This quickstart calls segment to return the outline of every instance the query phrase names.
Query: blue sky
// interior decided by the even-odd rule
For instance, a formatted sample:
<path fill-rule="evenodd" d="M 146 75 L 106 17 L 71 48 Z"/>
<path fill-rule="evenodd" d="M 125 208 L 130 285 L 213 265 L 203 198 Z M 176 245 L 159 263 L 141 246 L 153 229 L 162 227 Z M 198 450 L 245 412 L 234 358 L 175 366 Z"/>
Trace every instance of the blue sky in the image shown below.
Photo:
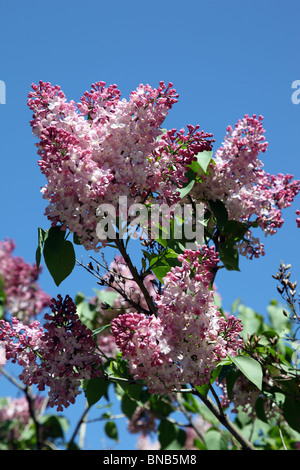
<path fill-rule="evenodd" d="M 142 82 L 156 87 L 159 81 L 172 82 L 179 94 L 179 100 L 165 121 L 166 127 L 179 129 L 190 124 L 199 124 L 202 129 L 215 135 L 215 149 L 221 146 L 228 124 L 234 125 L 245 113 L 263 115 L 269 149 L 263 158 L 266 171 L 273 173 L 290 173 L 300 179 L 299 149 L 300 145 L 300 106 L 292 103 L 292 82 L 300 79 L 299 46 L 300 42 L 299 23 L 300 5 L 297 0 L 288 0 L 284 2 L 265 0 L 246 2 L 235 0 L 195 1 L 183 2 L 176 0 L 112 2 L 67 0 L 47 2 L 2 1 L 0 7 L 0 78 L 6 85 L 6 104 L 0 104 L 0 151 L 1 161 L 0 184 L 0 239 L 13 238 L 17 245 L 15 254 L 22 256 L 29 262 L 34 262 L 38 227 L 48 228 L 48 221 L 44 215 L 45 203 L 40 194 L 40 188 L 45 182 L 38 168 L 35 142 L 29 124 L 32 115 L 25 102 L 32 83 L 41 80 L 60 85 L 68 98 L 77 101 L 93 82 L 103 79 L 107 84 L 116 83 L 125 98 Z M 292 277 L 300 280 L 299 237 L 295 221 L 295 210 L 300 207 L 299 195 L 293 206 L 284 212 L 285 225 L 276 236 L 265 240 L 266 255 L 263 259 L 241 262 L 241 272 L 223 273 L 216 280 L 227 310 L 238 296 L 248 305 L 263 313 L 271 298 L 278 298 L 275 283 L 271 276 L 277 269 L 281 260 L 292 263 Z M 68 293 L 73 296 L 80 291 L 92 296 L 95 283 L 81 268 L 77 269 L 58 289 L 45 269 L 40 281 L 43 288 L 52 295 Z M 93 448 L 102 448 L 102 438 L 95 429 L 91 440 Z M 131 437 L 120 448 L 131 448 L 133 441 Z M 1 395 L 5 394 L 3 377 L 0 383 Z M 80 251 L 77 255 L 88 259 L 88 255 Z"/>

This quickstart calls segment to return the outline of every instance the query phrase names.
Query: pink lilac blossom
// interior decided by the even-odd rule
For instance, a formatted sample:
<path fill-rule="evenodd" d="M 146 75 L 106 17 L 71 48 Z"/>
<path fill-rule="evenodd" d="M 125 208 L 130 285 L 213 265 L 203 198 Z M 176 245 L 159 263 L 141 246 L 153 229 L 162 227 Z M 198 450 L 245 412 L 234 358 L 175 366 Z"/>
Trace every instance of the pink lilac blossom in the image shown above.
<path fill-rule="evenodd" d="M 152 441 L 149 436 L 142 434 L 138 437 L 137 446 L 137 450 L 160 450 L 161 448 L 160 442 L 157 440 Z"/>
<path fill-rule="evenodd" d="M 7 362 L 6 357 L 5 350 L 1 345 L 0 347 L 0 367 L 3 367 L 6 363 Z M 1 375 L 1 370 L 0 373 Z"/>
<path fill-rule="evenodd" d="M 169 203 L 178 199 L 178 189 L 186 180 L 185 176 L 186 166 L 196 159 L 196 154 L 200 151 L 211 148 L 211 135 L 199 131 L 198 127 L 188 126 L 187 135 L 182 131 L 171 130 L 158 139 L 162 133 L 161 126 L 169 111 L 177 100 L 178 96 L 171 83 L 166 86 L 162 81 L 155 90 L 148 85 L 141 85 L 131 93 L 128 101 L 120 98 L 120 94 L 115 85 L 105 86 L 105 82 L 98 82 L 92 85 L 91 91 L 84 94 L 77 106 L 73 101 L 67 102 L 66 97 L 59 87 L 40 81 L 38 85 L 34 84 L 28 98 L 28 105 L 33 112 L 33 118 L 31 122 L 33 133 L 39 140 L 37 145 L 40 158 L 39 165 L 47 180 L 46 186 L 42 188 L 43 197 L 50 202 L 45 212 L 53 226 L 60 222 L 64 229 L 68 229 L 77 235 L 86 249 L 99 250 L 99 242 L 96 232 L 96 225 L 102 219 L 95 214 L 100 204 L 109 203 L 117 207 L 119 195 L 126 196 L 130 202 L 142 202 L 157 193 Z"/>
<path fill-rule="evenodd" d="M 276 176 L 264 171 L 260 155 L 266 152 L 268 144 L 265 140 L 263 123 L 263 117 L 245 115 L 243 119 L 238 121 L 234 129 L 228 125 L 227 132 L 223 145 L 218 149 L 212 162 L 209 167 L 209 174 L 203 177 L 202 182 L 195 185 L 193 189 L 193 196 L 204 201 L 218 199 L 224 202 L 228 211 L 230 219 L 247 222 L 256 220 L 260 228 L 264 231 L 265 235 L 274 234 L 283 225 L 282 209 L 290 206 L 294 198 L 300 190 L 300 181 L 294 180 L 291 174 L 284 175 L 280 173 Z M 258 238 L 253 236 L 252 229 L 246 235 L 246 240 L 238 245 L 239 252 L 248 257 L 258 257 L 264 254 L 264 246 Z"/>
<path fill-rule="evenodd" d="M 195 251 L 187 250 L 177 258 L 182 264 L 172 269 L 165 278 L 163 293 L 156 296 L 157 316 L 134 312 L 121 315 L 113 320 L 111 326 L 117 345 L 120 349 L 124 358 L 128 360 L 130 371 L 136 379 L 145 381 L 149 388 L 150 392 L 162 394 L 170 392 L 174 389 L 180 390 L 185 384 L 202 385 L 208 382 L 212 371 L 220 360 L 229 354 L 235 355 L 242 344 L 239 334 L 242 329 L 240 321 L 231 316 L 225 320 L 214 301 L 214 293 L 210 286 L 212 279 L 211 269 L 218 263 L 218 257 L 213 248 L 205 245 Z"/>
<path fill-rule="evenodd" d="M 96 345 L 93 339 L 91 330 L 81 323 L 77 314 L 75 305 L 68 295 L 64 300 L 59 294 L 57 300 L 52 298 L 52 314 L 46 314 L 44 319 L 49 321 L 42 327 L 38 320 L 26 326 L 13 316 L 11 323 L 3 320 L 0 321 L 0 340 L 6 351 L 6 358 L 18 363 L 23 369 L 19 377 L 26 385 L 36 385 L 41 392 L 49 386 L 49 407 L 57 406 L 58 411 L 74 403 L 76 396 L 82 393 L 79 389 L 81 380 L 101 375 L 101 359 L 96 349 Z"/>
<path fill-rule="evenodd" d="M 23 257 L 14 256 L 15 244 L 13 240 L 0 241 L 0 275 L 3 281 L 3 286 L 6 296 L 6 302 L 5 306 L 11 315 L 16 316 L 25 323 L 30 322 L 32 318 L 36 317 L 42 310 L 50 305 L 51 297 L 43 291 L 37 283 L 38 277 L 41 272 L 41 267 L 38 271 L 35 264 L 31 265 L 24 261 Z"/>
<path fill-rule="evenodd" d="M 300 210 L 296 210 L 296 214 L 298 217 L 296 219 L 297 227 L 300 228 Z"/>

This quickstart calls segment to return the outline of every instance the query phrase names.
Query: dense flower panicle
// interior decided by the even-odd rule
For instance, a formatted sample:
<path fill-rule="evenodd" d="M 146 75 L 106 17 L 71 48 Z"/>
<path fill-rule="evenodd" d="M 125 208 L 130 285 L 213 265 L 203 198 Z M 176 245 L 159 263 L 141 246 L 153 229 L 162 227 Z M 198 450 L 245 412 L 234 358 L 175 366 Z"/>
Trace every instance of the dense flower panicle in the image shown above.
<path fill-rule="evenodd" d="M 0 320 L 0 343 L 6 348 L 6 358 L 18 363 L 23 369 L 19 378 L 27 385 L 37 384 L 38 390 L 42 391 L 49 386 L 49 405 L 60 410 L 74 402 L 77 395 L 81 393 L 79 389 L 81 380 L 101 375 L 101 359 L 96 350 L 96 345 L 92 336 L 92 332 L 79 320 L 73 300 L 68 296 L 64 299 L 59 295 L 57 299 L 52 299 L 52 315 L 45 314 L 45 320 L 48 320 L 42 328 L 38 320 L 29 325 L 22 324 L 16 317 L 12 317 L 12 323 Z"/>
<path fill-rule="evenodd" d="M 147 383 L 150 392 L 163 393 L 166 391 L 166 386 L 157 373 L 162 373 L 165 379 L 168 375 L 168 386 L 173 388 L 176 381 L 175 375 L 177 368 L 176 364 L 172 364 L 172 359 L 169 354 L 170 350 L 167 341 L 164 337 L 163 328 L 161 321 L 153 315 L 148 318 L 143 314 L 133 312 L 120 315 L 113 320 L 111 325 L 111 329 L 118 347 L 122 353 L 124 358 L 129 360 L 129 370 L 133 374 L 135 379 L 143 380 Z"/>
<path fill-rule="evenodd" d="M 209 174 L 203 177 L 203 181 L 195 185 L 193 189 L 193 195 L 195 199 L 208 200 L 220 200 L 225 203 L 230 219 L 246 222 L 256 220 L 260 228 L 267 234 L 273 234 L 283 225 L 282 210 L 290 205 L 294 198 L 300 190 L 300 182 L 293 179 L 292 175 L 284 175 L 280 173 L 276 176 L 265 172 L 259 156 L 266 152 L 268 144 L 264 136 L 265 131 L 262 125 L 263 117 L 245 115 L 243 119 L 239 120 L 234 129 L 228 125 L 227 132 L 223 145 L 216 151 L 214 160 L 209 167 Z M 264 254 L 264 246 L 258 238 L 254 238 L 251 230 L 246 235 L 246 242 L 242 242 L 238 247 L 241 253 L 248 257 L 257 257 Z"/>
<path fill-rule="evenodd" d="M 37 282 L 39 273 L 41 272 L 41 267 L 38 272 L 35 264 L 31 265 L 22 258 L 12 255 L 16 245 L 13 240 L 0 241 L 0 275 L 3 281 L 3 288 L 6 295 L 6 302 L 5 306 L 11 315 L 17 316 L 25 323 L 29 322 L 45 308 L 50 305 L 51 297 L 40 288 Z"/>
<path fill-rule="evenodd" d="M 95 232 L 97 223 L 100 219 L 96 217 L 96 210 L 101 203 L 108 203 L 117 205 L 119 196 L 127 196 L 133 202 L 141 202 L 151 194 L 158 193 L 165 201 L 172 202 L 178 198 L 178 188 L 185 180 L 186 165 L 191 162 L 199 151 L 211 148 L 211 135 L 198 131 L 198 127 L 188 126 L 188 132 L 172 130 L 158 139 L 162 132 L 160 127 L 178 96 L 170 83 L 167 87 L 162 81 L 156 89 L 142 85 L 130 94 L 129 100 L 120 99 L 120 94 L 115 85 L 105 86 L 104 82 L 93 83 L 91 91 L 84 94 L 77 106 L 73 101 L 67 102 L 65 95 L 58 86 L 53 86 L 49 83 L 41 82 L 37 85 L 32 85 L 33 90 L 29 95 L 28 104 L 33 113 L 32 125 L 33 133 L 40 139 L 37 145 L 40 158 L 39 165 L 47 180 L 47 185 L 42 189 L 43 197 L 49 201 L 46 213 L 54 226 L 60 221 L 64 227 L 77 234 L 87 249 L 97 249 L 99 241 Z"/>
<path fill-rule="evenodd" d="M 114 319 L 111 326 L 117 345 L 123 353 L 124 358 L 129 360 L 129 369 L 136 379 L 144 380 L 153 393 L 167 393 L 173 389 L 180 389 L 184 384 L 201 385 L 208 381 L 211 373 L 217 363 L 229 353 L 235 355 L 242 342 L 238 335 L 242 329 L 240 321 L 231 316 L 227 319 L 223 318 L 214 302 L 214 294 L 209 285 L 212 279 L 211 270 L 218 261 L 217 253 L 211 248 L 204 246 L 197 251 L 187 250 L 178 258 L 182 265 L 174 268 L 168 273 L 164 280 L 164 289 L 162 294 L 156 298 L 158 310 L 157 317 L 153 315 L 147 316 L 142 313 L 126 313 Z"/>

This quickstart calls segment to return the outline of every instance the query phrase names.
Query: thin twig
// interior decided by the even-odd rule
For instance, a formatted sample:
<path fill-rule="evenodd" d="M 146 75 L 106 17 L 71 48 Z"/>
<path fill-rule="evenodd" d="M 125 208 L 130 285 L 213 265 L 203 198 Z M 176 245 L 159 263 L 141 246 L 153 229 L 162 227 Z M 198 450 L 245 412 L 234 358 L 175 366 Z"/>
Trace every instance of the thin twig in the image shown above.
<path fill-rule="evenodd" d="M 67 450 L 71 450 L 75 439 L 78 432 L 79 432 L 82 425 L 85 421 L 85 419 L 91 407 L 87 404 L 82 415 L 77 424 L 72 435 L 68 445 L 67 448 Z M 82 445 L 82 442 L 81 443 Z"/>
<path fill-rule="evenodd" d="M 196 390 L 195 389 L 192 393 L 199 397 L 207 407 L 214 415 L 219 421 L 232 435 L 241 445 L 243 450 L 255 450 L 255 447 L 249 442 L 229 419 L 226 414 L 223 413 L 221 414 L 218 408 L 212 401 L 209 397 L 206 397 Z"/>
<path fill-rule="evenodd" d="M 279 433 L 280 437 L 284 450 L 288 450 L 285 443 L 282 432 L 280 425 L 278 425 Z"/>
<path fill-rule="evenodd" d="M 34 399 L 32 395 L 32 391 L 30 387 L 25 387 L 25 392 L 28 404 L 30 415 L 34 423 L 36 432 L 37 448 L 37 450 L 41 450 L 43 447 L 42 437 L 41 430 L 41 426 L 36 414 L 35 404 L 34 403 Z"/>
<path fill-rule="evenodd" d="M 191 416 L 190 415 L 185 408 L 182 403 L 181 398 L 179 393 L 177 393 L 177 400 L 179 407 L 180 410 L 187 419 L 189 423 L 190 427 L 192 427 L 202 442 L 204 442 L 204 438 L 202 434 L 198 428 L 194 423 Z"/>
<path fill-rule="evenodd" d="M 148 316 L 150 312 L 139 304 L 135 302 L 121 289 L 115 285 L 111 284 L 108 279 L 106 280 L 95 272 L 92 268 L 91 270 L 88 266 L 86 266 L 78 260 L 76 260 L 76 262 L 94 276 L 100 281 L 102 281 L 98 283 L 102 285 L 104 284 L 108 287 L 112 288 L 114 290 L 123 297 L 126 302 L 127 302 L 138 311 L 144 313 Z"/>
<path fill-rule="evenodd" d="M 13 377 L 1 366 L 0 367 L 0 373 L 4 375 L 11 383 L 24 392 L 26 391 L 26 386 Z"/>
<path fill-rule="evenodd" d="M 115 241 L 116 245 L 120 252 L 132 275 L 135 282 L 136 282 L 144 296 L 146 302 L 150 311 L 152 314 L 156 314 L 156 310 L 157 310 L 154 304 L 153 300 L 150 295 L 139 275 L 137 270 L 133 264 L 128 254 L 124 245 L 123 240 L 117 238 Z"/>

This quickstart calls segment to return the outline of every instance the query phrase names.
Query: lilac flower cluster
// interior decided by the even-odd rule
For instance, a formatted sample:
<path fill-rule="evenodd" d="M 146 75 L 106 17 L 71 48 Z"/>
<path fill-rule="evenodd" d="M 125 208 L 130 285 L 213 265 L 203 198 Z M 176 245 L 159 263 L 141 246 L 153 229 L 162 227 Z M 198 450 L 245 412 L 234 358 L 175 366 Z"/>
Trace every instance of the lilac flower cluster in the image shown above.
<path fill-rule="evenodd" d="M 290 206 L 294 198 L 300 190 L 300 181 L 294 180 L 292 175 L 272 175 L 264 171 L 260 155 L 266 152 L 268 144 L 265 140 L 265 131 L 262 125 L 263 117 L 245 115 L 243 119 L 238 121 L 234 129 L 228 125 L 227 132 L 223 145 L 218 149 L 212 162 L 209 167 L 209 174 L 203 177 L 202 181 L 194 186 L 193 195 L 196 200 L 221 200 L 226 206 L 230 219 L 243 222 L 256 221 L 265 234 L 273 234 L 283 225 L 282 209 Z M 244 255 L 251 258 L 260 256 L 264 254 L 264 244 L 249 230 L 244 241 L 239 244 L 238 249 Z"/>
<path fill-rule="evenodd" d="M 56 406 L 59 411 L 75 402 L 76 396 L 81 393 L 79 389 L 82 380 L 101 375 L 101 359 L 96 349 L 96 345 L 92 336 L 92 332 L 81 322 L 76 312 L 76 308 L 72 300 L 68 295 L 64 300 L 59 294 L 57 300 L 52 298 L 52 314 L 46 314 L 44 319 L 49 321 L 42 327 L 39 321 L 35 321 L 29 325 L 25 325 L 13 316 L 11 323 L 0 319 L 0 344 L 6 348 L 6 358 L 18 363 L 23 369 L 19 377 L 24 384 L 31 385 L 35 384 L 41 392 L 49 386 L 49 406 Z"/>
<path fill-rule="evenodd" d="M 115 85 L 105 86 L 105 82 L 98 82 L 92 85 L 91 91 L 84 94 L 77 106 L 73 101 L 67 102 L 65 95 L 58 86 L 53 86 L 49 83 L 41 82 L 37 85 L 32 85 L 33 90 L 29 95 L 28 104 L 33 113 L 32 125 L 33 133 L 40 139 L 37 145 L 40 158 L 39 165 L 47 180 L 46 186 L 42 189 L 43 197 L 50 202 L 45 212 L 54 226 L 59 222 L 73 233 L 77 234 L 86 249 L 98 249 L 99 243 L 96 233 L 96 226 L 100 219 L 96 214 L 96 210 L 100 204 L 107 203 L 117 205 L 119 195 L 125 196 L 133 203 L 142 202 L 156 194 L 171 204 L 178 196 L 178 189 L 186 180 L 185 174 L 187 165 L 193 161 L 199 151 L 211 148 L 211 140 L 206 139 L 212 135 L 198 131 L 198 127 L 189 126 L 187 134 L 174 130 L 170 131 L 159 140 L 162 133 L 160 128 L 170 109 L 177 100 L 178 96 L 171 83 L 167 86 L 161 81 L 156 90 L 147 85 L 141 85 L 131 93 L 128 101 L 120 98 L 120 94 Z"/>
<path fill-rule="evenodd" d="M 209 381 L 212 370 L 216 367 L 217 363 L 229 353 L 235 355 L 242 343 L 239 334 L 242 328 L 240 322 L 233 317 L 226 318 L 222 317 L 214 301 L 213 290 L 209 289 L 212 278 L 211 271 L 218 261 L 217 253 L 205 245 L 196 251 L 188 250 L 178 257 L 182 264 L 172 269 L 164 279 L 164 289 L 162 294 L 156 298 L 157 308 L 157 316 L 134 312 L 121 315 L 112 320 L 111 330 L 115 337 L 116 343 L 129 363 L 129 369 L 135 378 L 146 382 L 151 392 L 156 393 L 167 393 L 174 389 L 179 390 L 184 384 L 203 385 Z"/>

